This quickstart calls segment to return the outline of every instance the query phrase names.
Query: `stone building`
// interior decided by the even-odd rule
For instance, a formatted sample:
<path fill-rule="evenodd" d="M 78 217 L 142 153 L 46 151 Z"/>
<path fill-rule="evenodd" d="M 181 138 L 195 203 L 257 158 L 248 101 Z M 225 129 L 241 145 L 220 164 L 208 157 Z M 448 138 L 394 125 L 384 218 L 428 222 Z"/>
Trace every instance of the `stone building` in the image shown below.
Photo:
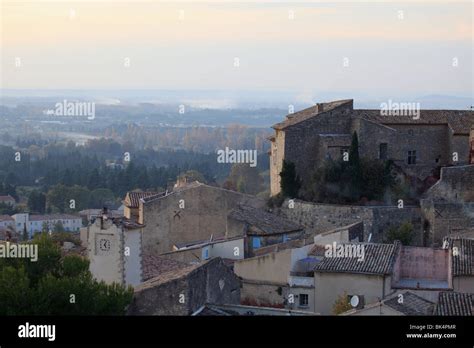
<path fill-rule="evenodd" d="M 451 110 L 418 110 L 420 114 L 402 116 L 399 112 L 384 116 L 381 110 L 353 109 L 353 99 L 319 104 L 287 116 L 284 121 L 274 125 L 275 134 L 271 137 L 270 164 L 271 194 L 274 195 L 280 192 L 280 174 L 284 160 L 294 163 L 297 172 L 304 184 L 317 166 L 322 165 L 327 158 L 337 159 L 342 158 L 344 152 L 349 149 L 354 131 L 358 134 L 360 156 L 372 159 L 391 160 L 408 174 L 423 179 L 431 174 L 435 168 L 444 166 L 468 164 L 470 160 L 470 133 L 474 120 L 473 111 Z"/>
<path fill-rule="evenodd" d="M 277 215 L 268 212 L 262 209 L 257 209 L 247 206 L 239 206 L 236 209 L 232 210 L 228 217 L 227 228 L 227 234 L 231 236 L 245 236 L 245 257 L 253 257 L 258 249 L 274 244 L 283 243 L 291 240 L 295 240 L 304 237 L 305 232 L 303 227 L 289 220 Z"/>
<path fill-rule="evenodd" d="M 206 304 L 240 304 L 240 282 L 237 277 L 221 258 L 214 258 L 201 264 L 185 265 L 167 272 L 161 272 L 136 287 L 133 299 L 128 311 L 128 315 L 190 315 Z"/>
<path fill-rule="evenodd" d="M 143 240 L 143 248 L 145 252 L 160 254 L 172 251 L 174 245 L 202 240 L 218 239 L 222 237 L 231 238 L 238 236 L 227 232 L 227 226 L 228 216 L 231 211 L 240 205 L 244 205 L 256 208 L 260 208 L 266 205 L 264 201 L 252 196 L 203 184 L 198 182 L 194 182 L 175 189 L 163 195 L 153 195 L 139 199 L 138 218 L 138 223 L 144 225 Z"/>
<path fill-rule="evenodd" d="M 427 191 L 420 203 L 422 215 L 424 220 L 425 240 L 425 245 L 431 245 L 440 246 L 444 237 L 449 236 L 457 236 L 474 237 L 474 165 L 466 165 L 464 166 L 458 166 L 442 168 L 440 180 Z"/>

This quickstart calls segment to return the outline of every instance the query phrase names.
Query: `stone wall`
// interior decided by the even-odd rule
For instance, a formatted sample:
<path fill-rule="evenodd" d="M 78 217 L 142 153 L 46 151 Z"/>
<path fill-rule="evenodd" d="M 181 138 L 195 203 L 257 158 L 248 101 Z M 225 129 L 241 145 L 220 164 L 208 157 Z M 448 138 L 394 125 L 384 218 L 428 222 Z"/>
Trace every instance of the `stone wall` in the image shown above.
<path fill-rule="evenodd" d="M 134 297 L 128 311 L 128 315 L 190 315 L 206 303 L 219 304 L 240 304 L 240 282 L 233 272 L 224 263 L 221 258 L 215 258 L 205 263 L 184 276 L 164 282 L 160 282 L 156 283 L 153 278 L 143 283 L 135 289 Z M 180 301 L 180 295 L 184 295 L 184 301 Z"/>
<path fill-rule="evenodd" d="M 337 108 L 323 113 L 299 123 L 291 126 L 285 129 L 284 156 L 285 159 L 294 163 L 297 171 L 303 181 L 307 180 L 318 163 L 321 163 L 324 159 L 317 156 L 319 148 L 318 144 L 319 134 L 350 134 L 350 112 L 352 109 L 352 103 L 346 103 Z"/>
<path fill-rule="evenodd" d="M 275 135 L 275 139 L 272 143 L 270 151 L 271 151 L 270 162 L 271 195 L 277 195 L 280 191 L 280 179 L 281 179 L 279 175 L 282 169 L 282 165 L 285 154 L 284 152 L 285 146 L 285 132 L 276 130 Z"/>
<path fill-rule="evenodd" d="M 425 197 L 439 202 L 474 202 L 474 165 L 463 165 L 465 166 L 442 167 L 440 180 L 427 191 Z"/>
<path fill-rule="evenodd" d="M 229 212 L 240 204 L 244 204 L 257 207 L 263 207 L 265 202 L 252 196 L 201 184 L 197 186 L 184 189 L 172 193 L 164 197 L 145 203 L 140 203 L 143 218 L 141 222 L 145 224 L 143 235 L 143 250 L 149 253 L 155 253 L 159 254 L 171 251 L 172 246 L 177 243 L 190 242 L 210 239 L 211 235 L 215 238 L 226 236 L 227 218 Z M 180 208 L 180 203 L 184 203 L 184 208 Z M 228 238 L 235 237 L 228 234 Z"/>
<path fill-rule="evenodd" d="M 452 235 L 456 236 L 465 234 L 470 232 L 474 232 L 474 202 L 464 203 L 438 203 L 431 200 L 427 199 L 421 201 L 422 213 L 426 231 L 426 245 L 441 246 L 444 237 Z"/>
<path fill-rule="evenodd" d="M 386 234 L 391 227 L 397 227 L 406 222 L 412 222 L 415 232 L 413 242 L 414 245 L 423 245 L 423 233 L 421 219 L 421 211 L 419 207 L 406 206 L 401 209 L 395 206 L 356 206 L 342 205 L 322 204 L 306 202 L 296 200 L 294 203 L 294 208 L 289 208 L 288 201 L 285 201 L 280 209 L 277 209 L 276 213 L 280 214 L 288 219 L 305 227 L 306 233 L 311 235 L 315 235 L 362 221 L 364 225 L 364 241 L 368 240 L 369 235 L 371 235 L 371 242 L 379 243 L 383 241 Z"/>
<path fill-rule="evenodd" d="M 361 157 L 372 158 L 379 158 L 380 143 L 387 143 L 387 154 L 388 158 L 394 158 L 395 152 L 395 148 L 394 139 L 396 135 L 396 130 L 393 128 L 360 118 L 353 118 L 352 125 L 351 134 L 357 131 L 359 144 L 359 152 Z"/>
<path fill-rule="evenodd" d="M 284 308 L 286 304 L 286 299 L 290 291 L 290 287 L 286 284 L 272 283 L 248 280 L 242 280 L 241 299 L 241 304 L 255 306 L 273 307 L 280 308 Z"/>

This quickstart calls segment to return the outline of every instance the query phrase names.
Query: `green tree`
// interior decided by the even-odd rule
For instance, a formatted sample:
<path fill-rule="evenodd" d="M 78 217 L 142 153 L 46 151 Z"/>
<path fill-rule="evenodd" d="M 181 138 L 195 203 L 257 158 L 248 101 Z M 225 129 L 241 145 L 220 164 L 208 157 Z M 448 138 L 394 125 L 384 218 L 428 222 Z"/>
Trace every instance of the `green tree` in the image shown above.
<path fill-rule="evenodd" d="M 59 233 L 64 232 L 65 232 L 65 229 L 61 221 L 57 221 L 54 225 L 52 231 L 53 232 Z"/>
<path fill-rule="evenodd" d="M 299 177 L 296 173 L 295 164 L 284 160 L 283 163 L 282 170 L 280 174 L 281 181 L 280 184 L 281 188 L 281 192 L 284 197 L 294 198 L 298 197 L 299 190 L 301 187 L 301 181 Z"/>
<path fill-rule="evenodd" d="M 102 208 L 105 206 L 109 206 L 113 205 L 115 201 L 115 197 L 113 192 L 109 189 L 104 188 L 100 188 L 90 192 L 90 196 L 89 207 L 91 208 L 95 208 L 97 209 Z"/>
<path fill-rule="evenodd" d="M 206 181 L 203 175 L 203 174 L 196 170 L 189 170 L 184 173 L 180 174 L 179 179 L 183 180 L 185 177 L 188 183 L 195 181 L 198 181 L 202 183 L 206 183 Z"/>
<path fill-rule="evenodd" d="M 353 132 L 352 140 L 349 152 L 349 165 L 350 179 L 351 185 L 350 192 L 353 200 L 358 200 L 360 196 L 361 189 L 363 181 L 362 174 L 362 170 L 360 157 L 359 152 L 359 145 L 357 132 Z"/>
<path fill-rule="evenodd" d="M 229 176 L 224 184 L 224 188 L 236 190 L 239 192 L 250 194 L 256 194 L 263 190 L 263 179 L 259 174 L 257 168 L 251 167 L 247 164 L 234 164 L 231 169 Z"/>
<path fill-rule="evenodd" d="M 384 241 L 387 243 L 392 243 L 396 240 L 398 240 L 404 245 L 408 245 L 412 242 L 413 236 L 414 227 L 413 226 L 410 222 L 406 222 L 397 227 L 391 227 L 388 232 Z"/>
<path fill-rule="evenodd" d="M 23 241 L 27 241 L 29 239 L 29 235 L 26 227 L 26 222 L 23 226 L 22 239 Z"/>
<path fill-rule="evenodd" d="M 345 291 L 343 295 L 338 296 L 333 306 L 333 314 L 338 315 L 352 309 L 352 307 L 348 299 L 348 295 Z"/>
<path fill-rule="evenodd" d="M 37 190 L 33 190 L 29 195 L 28 200 L 28 206 L 29 210 L 31 213 L 35 213 L 44 214 L 46 206 L 46 198 L 45 194 Z"/>
<path fill-rule="evenodd" d="M 46 233 L 36 235 L 31 243 L 38 244 L 39 255 L 36 263 L 26 259 L 0 259 L 0 315 L 123 315 L 133 296 L 133 288 L 114 283 L 110 285 L 94 280 L 89 270 L 89 262 L 80 256 L 74 255 L 61 256 L 59 245 Z"/>
<path fill-rule="evenodd" d="M 3 262 L 0 265 L 0 315 L 26 315 L 30 314 L 33 299 L 31 295 L 30 284 L 27 273 L 23 267 L 17 268 L 13 266 L 7 265 Z"/>

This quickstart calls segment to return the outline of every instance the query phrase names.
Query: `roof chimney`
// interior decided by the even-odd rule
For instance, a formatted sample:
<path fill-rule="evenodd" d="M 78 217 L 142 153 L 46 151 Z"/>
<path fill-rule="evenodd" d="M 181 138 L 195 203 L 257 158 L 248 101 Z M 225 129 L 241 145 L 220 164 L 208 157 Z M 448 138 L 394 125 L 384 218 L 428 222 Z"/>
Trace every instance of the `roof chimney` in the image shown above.
<path fill-rule="evenodd" d="M 101 225 L 101 229 L 104 229 L 104 220 L 105 222 L 108 218 L 108 209 L 107 207 L 103 207 L 102 212 L 100 219 Z"/>
<path fill-rule="evenodd" d="M 316 109 L 317 113 L 321 113 L 325 110 L 324 109 L 323 103 L 317 103 L 316 105 Z"/>

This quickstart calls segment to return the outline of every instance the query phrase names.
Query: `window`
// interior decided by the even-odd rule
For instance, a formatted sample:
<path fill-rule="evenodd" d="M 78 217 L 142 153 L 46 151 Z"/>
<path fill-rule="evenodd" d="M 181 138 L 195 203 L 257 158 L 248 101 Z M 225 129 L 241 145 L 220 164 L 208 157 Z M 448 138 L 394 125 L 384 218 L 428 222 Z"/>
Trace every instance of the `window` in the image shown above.
<path fill-rule="evenodd" d="M 412 151 L 408 151 L 407 162 L 409 165 L 413 165 L 416 164 L 416 150 L 410 150 Z"/>
<path fill-rule="evenodd" d="M 261 247 L 261 241 L 260 237 L 252 237 L 252 246 L 255 250 L 256 249 Z"/>
<path fill-rule="evenodd" d="M 290 240 L 290 239 L 287 234 L 283 234 L 283 242 L 285 242 L 289 240 Z"/>
<path fill-rule="evenodd" d="M 206 247 L 203 251 L 203 259 L 205 260 L 209 259 L 209 249 L 207 248 Z"/>
<path fill-rule="evenodd" d="M 307 294 L 300 294 L 299 297 L 299 306 L 302 307 L 308 307 L 309 303 L 309 295 Z"/>
<path fill-rule="evenodd" d="M 381 143 L 379 146 L 379 159 L 383 160 L 387 160 L 388 156 L 388 144 L 386 143 Z"/>

